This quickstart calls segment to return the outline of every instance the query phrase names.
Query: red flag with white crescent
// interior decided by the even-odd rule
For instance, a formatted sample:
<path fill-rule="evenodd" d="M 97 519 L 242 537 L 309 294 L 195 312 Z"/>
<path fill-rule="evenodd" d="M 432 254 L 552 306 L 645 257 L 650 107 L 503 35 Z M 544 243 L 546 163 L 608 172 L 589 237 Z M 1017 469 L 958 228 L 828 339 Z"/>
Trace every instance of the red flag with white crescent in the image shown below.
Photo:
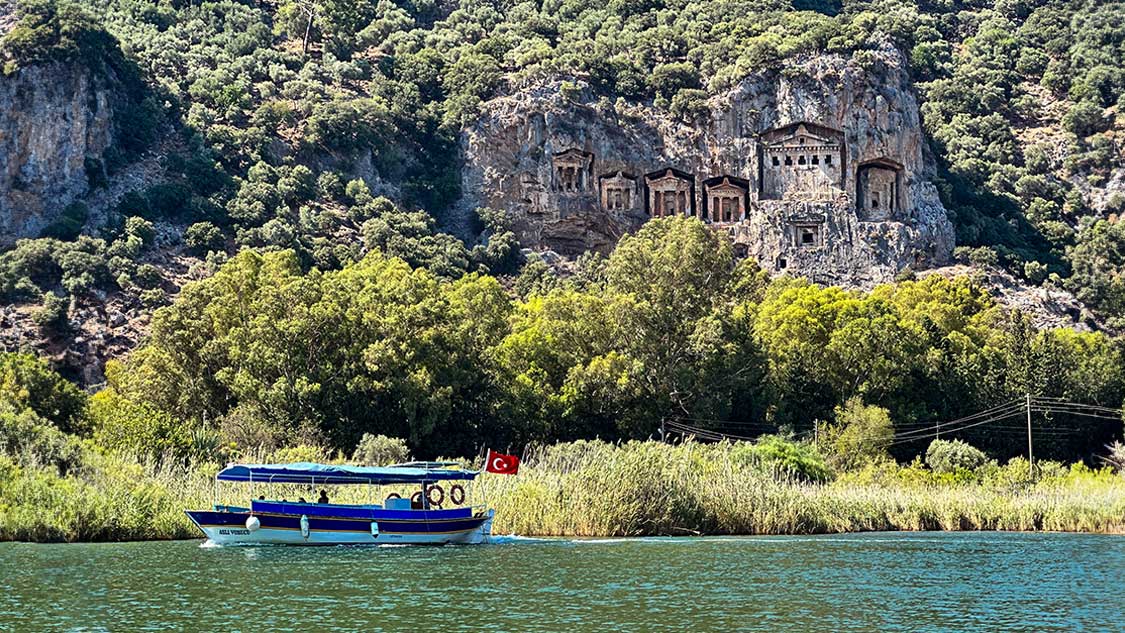
<path fill-rule="evenodd" d="M 518 471 L 520 461 L 518 457 L 514 455 L 508 455 L 495 452 L 489 449 L 487 454 L 485 466 L 485 471 L 491 473 L 515 475 Z"/>

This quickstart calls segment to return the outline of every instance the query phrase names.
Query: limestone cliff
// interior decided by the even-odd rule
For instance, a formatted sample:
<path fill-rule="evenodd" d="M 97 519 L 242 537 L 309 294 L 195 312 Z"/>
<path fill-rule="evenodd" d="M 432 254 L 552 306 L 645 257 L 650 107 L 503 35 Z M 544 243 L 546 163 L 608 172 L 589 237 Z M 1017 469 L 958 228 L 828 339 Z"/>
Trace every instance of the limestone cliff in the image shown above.
<path fill-rule="evenodd" d="M 68 204 L 86 193 L 89 187 L 86 170 L 87 159 L 100 159 L 113 140 L 113 91 L 108 78 L 91 73 L 85 65 L 53 63 L 21 68 L 8 76 L 0 75 L 0 247 L 10 245 L 15 239 L 34 236 L 51 223 Z"/>
<path fill-rule="evenodd" d="M 698 121 L 685 121 L 648 106 L 564 95 L 561 82 L 542 84 L 487 102 L 478 121 L 461 134 L 463 211 L 482 205 L 507 210 L 523 243 L 574 254 L 587 249 L 608 250 L 620 235 L 659 215 L 695 215 L 728 234 L 740 250 L 770 270 L 804 275 L 820 282 L 866 285 L 891 279 L 901 268 L 924 268 L 946 262 L 953 248 L 953 230 L 930 179 L 934 169 L 926 149 L 916 101 L 901 53 L 889 45 L 859 60 L 824 54 L 798 61 L 782 72 L 761 72 L 707 101 L 707 114 Z"/>

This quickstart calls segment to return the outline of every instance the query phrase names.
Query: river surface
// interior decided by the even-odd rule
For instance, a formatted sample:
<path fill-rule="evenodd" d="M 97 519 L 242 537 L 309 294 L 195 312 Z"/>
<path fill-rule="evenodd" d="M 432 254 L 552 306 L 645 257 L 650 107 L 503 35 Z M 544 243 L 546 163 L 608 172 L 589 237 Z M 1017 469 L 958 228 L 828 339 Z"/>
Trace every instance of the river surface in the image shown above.
<path fill-rule="evenodd" d="M 47 545 L 0 543 L 0 630 L 162 631 L 171 630 L 232 631 L 590 631 L 1125 631 L 1125 537 L 1061 534 L 948 533 L 881 533 L 843 536 L 573 540 L 540 540 L 509 537 L 494 545 L 433 548 L 387 547 L 201 547 L 201 541 Z"/>

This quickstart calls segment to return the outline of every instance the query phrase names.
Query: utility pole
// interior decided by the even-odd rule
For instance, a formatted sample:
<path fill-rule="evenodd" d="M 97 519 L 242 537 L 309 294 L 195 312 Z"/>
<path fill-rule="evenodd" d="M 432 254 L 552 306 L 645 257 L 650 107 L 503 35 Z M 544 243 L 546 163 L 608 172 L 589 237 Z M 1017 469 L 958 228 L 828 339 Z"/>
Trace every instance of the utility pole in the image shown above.
<path fill-rule="evenodd" d="M 1029 475 L 1033 475 L 1034 471 L 1034 462 L 1032 436 L 1031 417 L 1031 397 L 1029 392 L 1026 396 L 1027 424 L 1028 444 L 1029 466 Z"/>

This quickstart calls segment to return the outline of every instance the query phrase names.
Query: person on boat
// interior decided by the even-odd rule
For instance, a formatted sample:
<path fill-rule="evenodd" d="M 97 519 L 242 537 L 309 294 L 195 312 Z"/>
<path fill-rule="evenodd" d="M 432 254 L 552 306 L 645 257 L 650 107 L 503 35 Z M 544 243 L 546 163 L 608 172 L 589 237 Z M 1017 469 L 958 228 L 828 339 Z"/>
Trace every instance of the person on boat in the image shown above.
<path fill-rule="evenodd" d="M 258 500 L 263 501 L 265 500 L 265 496 L 264 495 L 260 495 L 258 499 Z"/>
<path fill-rule="evenodd" d="M 329 500 L 325 489 L 320 490 L 320 495 L 317 503 L 322 504 L 328 504 Z"/>

